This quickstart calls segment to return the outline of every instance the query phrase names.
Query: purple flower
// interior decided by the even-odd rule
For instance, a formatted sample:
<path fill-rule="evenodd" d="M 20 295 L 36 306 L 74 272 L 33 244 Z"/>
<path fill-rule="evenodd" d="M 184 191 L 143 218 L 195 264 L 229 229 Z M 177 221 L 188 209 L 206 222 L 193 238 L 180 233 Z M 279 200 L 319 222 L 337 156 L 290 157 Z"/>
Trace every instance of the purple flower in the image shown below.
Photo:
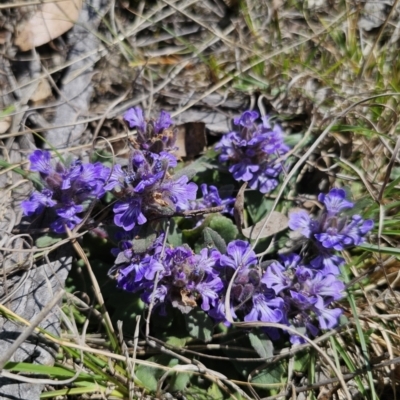
<path fill-rule="evenodd" d="M 215 186 L 211 185 L 208 188 L 207 184 L 203 184 L 200 186 L 203 196 L 203 200 L 202 204 L 203 208 L 207 208 L 221 205 L 222 203 L 218 190 Z"/>
<path fill-rule="evenodd" d="M 339 251 L 344 249 L 344 242 L 345 236 L 339 233 L 336 227 L 329 227 L 326 232 L 321 233 L 319 234 L 315 234 L 315 238 L 327 249 L 334 249 Z"/>
<path fill-rule="evenodd" d="M 328 195 L 322 193 L 318 196 L 318 200 L 324 204 L 329 215 L 336 215 L 346 208 L 351 208 L 355 205 L 353 203 L 346 200 L 346 192 L 342 189 L 337 189 L 335 188 L 330 191 Z"/>
<path fill-rule="evenodd" d="M 143 225 L 147 220 L 143 214 L 141 210 L 141 199 L 138 197 L 134 197 L 124 201 L 118 201 L 114 206 L 113 210 L 115 214 L 114 219 L 114 223 L 118 226 L 123 228 L 124 230 L 129 231 L 133 229 L 136 224 Z"/>
<path fill-rule="evenodd" d="M 216 307 L 209 310 L 208 315 L 218 322 L 222 322 L 227 326 L 231 326 L 230 322 L 228 322 L 226 318 L 225 303 L 225 299 L 223 295 Z M 231 305 L 230 312 L 231 310 L 231 315 L 233 319 L 237 319 L 237 316 L 235 312 L 235 308 Z"/>
<path fill-rule="evenodd" d="M 70 204 L 70 205 L 62 207 L 61 207 L 57 210 L 57 214 L 61 217 L 66 219 L 70 219 L 73 218 L 76 214 L 81 213 L 83 210 L 83 206 L 81 205 Z"/>
<path fill-rule="evenodd" d="M 241 116 L 233 120 L 238 129 L 225 135 L 216 146 L 215 149 L 220 152 L 219 160 L 222 162 L 229 162 L 229 170 L 233 175 L 235 180 L 249 182 L 249 186 L 253 189 L 258 190 L 262 193 L 267 193 L 277 188 L 279 175 L 283 169 L 282 162 L 277 160 L 286 153 L 290 149 L 283 143 L 283 133 L 281 128 L 277 125 L 271 128 L 268 117 L 263 117 L 263 123 L 257 125 L 255 122 L 260 115 L 254 111 L 245 111 Z"/>
<path fill-rule="evenodd" d="M 336 276 L 340 273 L 340 267 L 344 265 L 345 261 L 343 258 L 331 253 L 332 252 L 325 250 L 327 249 L 322 249 L 317 256 L 310 261 L 310 266 L 315 269 L 321 270 L 325 274 L 332 274 Z"/>
<path fill-rule="evenodd" d="M 65 233 L 65 226 L 72 229 L 82 221 L 82 217 L 77 215 L 87 210 L 90 202 L 103 196 L 105 192 L 105 185 L 110 173 L 109 168 L 105 167 L 100 163 L 90 164 L 91 163 L 84 164 L 79 161 L 73 161 L 69 165 L 65 165 L 60 162 L 51 163 L 51 156 L 49 151 L 36 150 L 30 156 L 31 166 L 31 170 L 39 172 L 44 188 L 39 192 L 34 192 L 29 199 L 22 202 L 21 207 L 25 215 L 30 216 L 43 212 L 46 208 L 50 208 L 54 210 L 52 217 L 56 217 L 50 225 L 54 232 L 59 233 Z"/>
<path fill-rule="evenodd" d="M 137 193 L 143 193 L 145 189 L 149 189 L 150 187 L 154 187 L 156 183 L 157 183 L 161 180 L 164 175 L 164 171 L 160 171 L 154 175 L 150 173 L 147 175 L 143 175 L 141 180 L 140 181 L 134 188 L 134 192 Z"/>
<path fill-rule="evenodd" d="M 221 153 L 219 157 L 220 161 L 224 162 L 228 161 L 232 159 L 240 159 L 242 152 L 241 147 L 245 147 L 247 144 L 246 140 L 240 138 L 240 134 L 236 132 L 232 132 L 223 136 L 220 141 L 215 147 L 217 151 L 221 150 Z"/>
<path fill-rule="evenodd" d="M 257 259 L 255 254 L 248 243 L 244 241 L 240 240 L 236 240 L 229 243 L 227 247 L 227 255 L 222 255 L 219 262 L 221 266 L 227 266 L 235 270 L 239 268 L 247 268 L 251 265 L 257 264 Z"/>
<path fill-rule="evenodd" d="M 309 296 L 305 294 L 291 290 L 289 290 L 292 302 L 291 302 L 293 307 L 294 304 L 298 310 L 303 311 L 309 310 L 314 306 L 318 299 L 314 296 Z"/>
<path fill-rule="evenodd" d="M 129 123 L 130 128 L 134 128 L 136 127 L 143 134 L 146 130 L 147 125 L 144 118 L 143 111 L 140 107 L 134 107 L 126 111 L 123 118 Z"/>
<path fill-rule="evenodd" d="M 252 298 L 253 306 L 250 312 L 243 318 L 247 322 L 257 321 L 268 322 L 279 322 L 282 318 L 283 314 L 280 308 L 283 307 L 283 299 L 266 294 L 262 293 L 256 293 Z"/>
<path fill-rule="evenodd" d="M 203 198 L 191 203 L 190 208 L 193 210 L 203 209 L 215 207 L 220 206 L 224 206 L 224 209 L 220 212 L 233 215 L 233 205 L 236 199 L 232 197 L 227 197 L 223 199 L 220 196 L 218 189 L 212 185 L 202 184 L 200 186 L 203 196 Z M 202 220 L 200 220 L 198 226 Z"/>
<path fill-rule="evenodd" d="M 201 308 L 205 311 L 209 311 L 211 307 L 215 307 L 219 298 L 219 293 L 224 287 L 223 283 L 219 277 L 213 277 L 210 275 L 207 279 L 199 283 L 195 286 L 195 290 L 201 295 L 202 301 Z"/>
<path fill-rule="evenodd" d="M 68 218 L 58 218 L 57 220 L 50 224 L 51 227 L 54 232 L 60 234 L 65 232 L 65 227 L 68 227 L 68 229 L 72 230 L 75 226 L 81 222 L 82 222 L 82 219 L 75 215 L 72 215 Z"/>
<path fill-rule="evenodd" d="M 29 200 L 25 200 L 21 203 L 21 207 L 23 211 L 24 215 L 29 216 L 39 213 L 43 211 L 45 207 L 53 207 L 58 203 L 52 199 L 53 193 L 50 189 L 43 189 L 42 192 L 35 192 L 30 196 Z"/>
<path fill-rule="evenodd" d="M 362 244 L 365 240 L 365 236 L 373 227 L 375 223 L 371 220 L 363 220 L 361 216 L 357 215 L 353 215 L 351 221 L 341 232 L 344 236 L 344 242 L 345 246 L 353 246 Z"/>
<path fill-rule="evenodd" d="M 146 270 L 145 271 L 145 266 L 142 262 L 138 261 L 139 262 L 129 264 L 126 268 L 121 268 L 119 272 L 119 277 L 120 279 L 118 283 L 124 282 L 125 286 L 127 284 L 128 280 L 130 281 L 129 285 L 133 285 L 133 283 L 140 282 L 143 278 L 145 274 Z"/>
<path fill-rule="evenodd" d="M 190 208 L 190 200 L 195 200 L 197 191 L 198 188 L 196 184 L 192 182 L 188 183 L 189 180 L 187 176 L 183 175 L 176 180 L 170 180 L 162 184 L 160 188 L 160 192 L 162 193 L 162 197 L 171 203 L 175 206 L 177 211 L 182 211 L 186 210 Z"/>
<path fill-rule="evenodd" d="M 244 127 L 251 128 L 259 116 L 258 112 L 254 111 L 245 111 L 242 115 L 242 116 L 234 118 L 234 124 L 236 125 L 240 125 Z"/>
<path fill-rule="evenodd" d="M 261 279 L 261 283 L 271 290 L 272 290 L 276 297 L 284 301 L 279 308 L 282 312 L 281 323 L 294 326 L 301 332 L 306 335 L 314 336 L 318 334 L 318 326 L 322 329 L 328 329 L 338 323 L 339 309 L 332 310 L 327 307 L 334 301 L 339 300 L 343 297 L 344 284 L 337 277 L 339 270 L 335 266 L 336 270 L 322 267 L 316 271 L 315 266 L 305 264 L 303 259 L 297 253 L 282 257 L 282 263 L 275 261 L 268 265 Z M 291 335 L 291 343 L 302 343 L 305 341 L 297 335 Z M 252 316 L 254 319 L 255 310 Z"/>
<path fill-rule="evenodd" d="M 169 169 L 175 167 L 177 163 L 176 156 L 164 151 L 155 153 L 145 150 L 134 149 L 130 157 L 128 168 L 124 169 L 119 165 L 115 165 L 107 184 L 104 189 L 114 191 L 119 200 L 113 209 L 115 215 L 114 220 L 115 224 L 126 230 L 132 229 L 137 225 L 145 224 L 149 216 L 153 217 L 171 215 L 175 212 L 190 209 L 192 199 L 196 199 L 197 185 L 189 180 L 185 174 L 175 180 Z"/>
<path fill-rule="evenodd" d="M 143 110 L 139 107 L 135 107 L 130 109 L 124 114 L 124 118 L 129 124 L 131 128 L 137 127 L 137 135 L 133 140 L 133 146 L 135 149 L 150 153 L 150 155 L 157 155 L 164 151 L 171 151 L 176 150 L 175 144 L 176 138 L 176 130 L 171 129 L 172 122 L 170 114 L 164 111 L 161 112 L 157 120 L 152 119 L 148 120 L 145 120 Z"/>
<path fill-rule="evenodd" d="M 273 174 L 275 175 L 273 176 L 269 174 L 266 173 L 262 174 L 257 175 L 259 176 L 255 176 L 250 180 L 249 185 L 250 189 L 258 190 L 262 193 L 268 193 L 275 189 L 278 185 L 278 180 L 274 177 L 278 175 Z M 275 166 L 280 169 L 279 165 Z M 270 171 L 273 168 L 269 168 Z"/>
<path fill-rule="evenodd" d="M 169 290 L 169 289 L 166 285 L 160 284 L 159 284 L 156 289 L 155 293 L 153 293 L 153 289 L 152 286 L 149 286 L 146 291 L 145 290 L 143 294 L 141 297 L 144 302 L 148 304 L 150 304 L 153 298 L 154 303 L 157 304 L 163 304 L 165 301 L 167 297 Z"/>
<path fill-rule="evenodd" d="M 268 288 L 274 290 L 275 294 L 279 294 L 283 290 L 289 287 L 292 283 L 290 278 L 285 275 L 286 268 L 284 268 L 281 264 L 277 262 L 273 262 L 272 264 L 268 266 L 261 280 Z"/>
<path fill-rule="evenodd" d="M 338 300 L 343 297 L 342 293 L 346 286 L 333 275 L 329 274 L 325 275 L 321 272 L 317 272 L 314 277 L 309 283 L 309 293 L 316 296 L 325 297 L 330 297 L 334 300 Z"/>
<path fill-rule="evenodd" d="M 289 221 L 288 225 L 291 230 L 298 230 L 302 233 L 301 234 L 308 238 L 310 238 L 311 234 L 313 230 L 312 220 L 309 215 L 305 210 L 299 210 L 301 211 L 290 213 L 289 216 Z"/>
<path fill-rule="evenodd" d="M 51 155 L 49 151 L 36 150 L 29 156 L 30 164 L 31 162 L 30 169 L 32 171 L 36 171 L 46 175 L 49 174 L 52 169 L 50 161 L 51 159 Z"/>
<path fill-rule="evenodd" d="M 315 305 L 315 311 L 318 317 L 320 327 L 323 329 L 331 329 L 338 325 L 340 317 L 344 310 L 338 308 L 332 309 L 328 309 L 327 306 L 322 297 L 318 297 L 318 301 Z"/>
<path fill-rule="evenodd" d="M 203 249 L 200 254 L 196 254 L 186 245 L 175 248 L 166 248 L 163 254 L 162 246 L 163 235 L 143 253 L 137 254 L 132 251 L 133 246 L 123 242 L 121 250 L 117 256 L 116 263 L 112 270 L 113 272 L 118 271 L 117 279 L 119 288 L 129 291 L 142 293 L 141 297 L 146 302 L 150 301 L 156 275 L 158 272 L 158 287 L 163 288 L 157 295 L 157 302 L 170 302 L 173 307 L 179 308 L 182 312 L 187 313 L 197 305 L 196 301 L 201 299 L 201 309 L 209 311 L 217 306 L 220 298 L 219 294 L 224 287 L 224 283 L 213 268 L 220 257 L 220 252 L 213 250 Z"/>
<path fill-rule="evenodd" d="M 345 191 L 341 189 L 333 189 L 326 195 L 320 194 L 318 199 L 324 203 L 325 207 L 317 219 L 312 218 L 306 211 L 302 210 L 298 212 L 291 213 L 289 217 L 289 227 L 293 230 L 297 230 L 314 244 L 318 252 L 315 258 L 310 262 L 313 267 L 320 269 L 324 268 L 325 272 L 336 274 L 338 273 L 338 269 L 343 262 L 341 258 L 332 254 L 333 250 L 341 251 L 351 246 L 359 245 L 364 242 L 365 236 L 372 228 L 374 224 L 372 220 L 364 220 L 360 215 L 354 215 L 350 217 L 342 215 L 342 211 L 353 208 L 353 204 L 345 199 Z"/>
<path fill-rule="evenodd" d="M 145 273 L 144 275 L 147 280 L 154 280 L 157 273 L 158 273 L 162 276 L 168 275 L 169 271 L 166 270 L 165 265 L 161 262 L 159 261 L 157 257 L 153 257 L 147 256 L 142 262 L 143 266 L 144 264 Z"/>
<path fill-rule="evenodd" d="M 213 277 L 217 276 L 215 269 L 214 269 L 221 256 L 220 252 L 216 250 L 210 250 L 205 248 L 200 251 L 200 254 L 194 256 L 194 259 L 197 269 L 203 271 Z"/>
<path fill-rule="evenodd" d="M 119 187 L 123 186 L 126 175 L 126 174 L 122 169 L 121 165 L 116 163 L 113 167 L 112 171 L 107 183 L 104 188 L 106 191 L 110 191 L 114 189 L 115 187 Z"/>
<path fill-rule="evenodd" d="M 170 114 L 164 111 L 161 111 L 160 115 L 156 122 L 154 124 L 154 129 L 156 134 L 160 133 L 163 130 L 169 128 L 172 124 L 174 122 L 172 122 Z"/>
<path fill-rule="evenodd" d="M 173 154 L 164 151 L 159 154 L 160 155 L 152 154 L 152 156 L 158 164 L 155 165 L 155 167 L 156 171 L 159 167 L 161 171 L 161 165 L 166 165 L 165 169 L 166 168 L 173 168 L 177 166 L 177 159 Z"/>
<path fill-rule="evenodd" d="M 76 179 L 75 188 L 77 196 L 81 196 L 85 197 L 88 193 L 89 195 L 98 198 L 102 197 L 105 193 L 105 183 L 110 175 L 110 171 L 109 168 L 105 168 L 101 163 L 97 162 L 94 164 L 83 164 L 79 165 L 79 173 Z"/>
<path fill-rule="evenodd" d="M 234 178 L 235 179 L 239 181 L 241 180 L 246 182 L 251 180 L 253 177 L 255 172 L 257 172 L 260 168 L 260 166 L 251 164 L 251 160 L 249 159 L 242 159 L 239 163 L 232 165 L 229 169 L 229 170 L 232 174 Z"/>

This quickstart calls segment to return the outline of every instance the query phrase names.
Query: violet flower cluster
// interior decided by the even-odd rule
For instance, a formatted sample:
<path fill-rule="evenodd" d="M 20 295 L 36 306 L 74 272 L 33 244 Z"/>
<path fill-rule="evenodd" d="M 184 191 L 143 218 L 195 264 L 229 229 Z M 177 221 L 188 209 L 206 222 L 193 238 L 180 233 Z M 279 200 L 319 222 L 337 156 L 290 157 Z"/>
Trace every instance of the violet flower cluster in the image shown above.
<path fill-rule="evenodd" d="M 221 152 L 219 158 L 220 162 L 229 162 L 229 171 L 232 173 L 235 180 L 249 182 L 249 187 L 262 193 L 269 193 L 277 187 L 279 175 L 282 171 L 282 162 L 277 160 L 289 150 L 288 146 L 284 144 L 282 130 L 277 123 L 272 127 L 267 116 L 262 117 L 262 123 L 257 125 L 256 121 L 260 115 L 255 111 L 245 111 L 242 116 L 234 119 L 234 123 L 238 129 L 223 136 L 220 142 L 216 145 L 215 149 Z"/>
<path fill-rule="evenodd" d="M 152 217 L 172 215 L 178 211 L 183 211 L 190 208 L 190 202 L 196 198 L 197 185 L 190 181 L 186 175 L 172 175 L 171 171 L 177 164 L 177 158 L 170 152 L 174 150 L 175 138 L 174 131 L 171 127 L 172 122 L 169 113 L 162 112 L 157 120 L 145 121 L 143 112 L 138 106 L 127 111 L 124 116 L 132 128 L 137 127 L 137 136 L 134 142 L 135 149 L 131 152 L 128 168 L 124 170 L 118 163 L 114 166 L 111 176 L 105 188 L 109 191 L 113 190 L 118 199 L 113 208 L 115 225 L 122 228 L 126 231 L 130 231 L 138 225 L 142 225 L 147 222 L 149 216 Z"/>
<path fill-rule="evenodd" d="M 161 306 L 161 312 L 165 314 L 165 308 L 168 303 L 177 308 L 184 313 L 188 313 L 199 304 L 203 310 L 207 312 L 214 307 L 219 299 L 219 294 L 225 285 L 214 268 L 221 254 L 217 250 L 202 249 L 200 254 L 194 254 L 190 248 L 185 245 L 174 248 L 166 248 L 163 254 L 163 247 L 164 235 L 160 235 L 146 251 L 140 252 L 133 251 L 133 241 L 124 241 L 120 242 L 119 252 L 115 251 L 116 259 L 115 264 L 111 270 L 112 275 L 117 271 L 117 287 L 130 292 L 140 293 L 143 301 L 148 304 L 152 301 L 157 306 Z M 158 279 L 156 289 L 155 288 L 156 275 Z"/>
<path fill-rule="evenodd" d="M 72 161 L 68 166 L 59 161 L 51 163 L 51 155 L 49 151 L 36 150 L 30 155 L 29 159 L 31 164 L 30 169 L 39 173 L 43 186 L 42 190 L 33 192 L 29 199 L 22 202 L 21 206 L 24 216 L 31 216 L 42 213 L 46 208 L 52 213 L 51 218 L 53 221 L 50 225 L 51 229 L 57 233 L 64 233 L 67 226 L 70 230 L 82 221 L 82 214 L 93 200 L 101 198 L 105 192 L 105 184 L 110 174 L 110 169 L 98 162 L 94 164 L 77 161 Z"/>
<path fill-rule="evenodd" d="M 280 261 L 274 260 L 260 264 L 249 243 L 241 240 L 235 240 L 229 243 L 225 255 L 214 249 L 204 249 L 197 255 L 186 245 L 163 250 L 164 235 L 162 235 L 146 250 L 137 253 L 132 250 L 134 241 L 123 241 L 120 247 L 113 271 L 118 271 L 117 279 L 119 287 L 131 292 L 140 292 L 143 300 L 149 305 L 154 295 L 154 303 L 162 306 L 165 313 L 165 307 L 168 303 L 186 313 L 199 306 L 217 322 L 223 322 L 229 326 L 225 308 L 227 288 L 235 273 L 231 288 L 229 301 L 231 318 L 252 322 L 278 323 L 294 327 L 300 333 L 308 337 L 315 337 L 321 329 L 331 329 L 338 325 L 342 310 L 334 306 L 334 302 L 342 298 L 345 287 L 339 276 L 339 267 L 344 261 L 333 252 L 362 243 L 366 234 L 372 229 L 373 221 L 364 220 L 358 215 L 347 216 L 342 215 L 343 210 L 352 208 L 354 204 L 346 199 L 344 190 L 333 189 L 326 195 L 322 194 L 318 197 L 325 207 L 318 219 L 311 218 L 304 210 L 290 215 L 290 229 L 300 229 L 303 235 L 314 244 L 317 255 L 309 251 L 301 255 L 293 253 L 282 257 Z M 294 344 L 304 343 L 304 338 L 295 334 L 290 334 L 290 341 Z M 272 339 L 277 339 L 280 335 L 277 329 L 266 329 Z M 155 276 L 158 276 L 158 287 L 154 289 Z M 207 188 L 203 188 L 203 194 L 208 194 Z"/>
<path fill-rule="evenodd" d="M 302 334 L 309 337 L 316 337 L 321 329 L 331 329 L 338 325 L 340 317 L 342 313 L 342 309 L 338 308 L 331 308 L 332 303 L 343 297 L 344 284 L 339 280 L 337 275 L 320 271 L 313 268 L 309 265 L 303 264 L 302 258 L 296 254 L 290 254 L 290 256 L 281 256 L 281 262 L 275 261 L 268 266 L 261 280 L 268 288 L 273 290 L 276 297 L 282 300 L 282 317 L 280 323 L 295 327 Z M 299 344 L 304 343 L 304 339 L 297 335 L 290 334 L 290 340 L 292 344 Z"/>
<path fill-rule="evenodd" d="M 162 110 L 157 120 L 152 119 L 146 120 L 144 116 L 143 111 L 140 107 L 135 107 L 125 111 L 124 118 L 128 123 L 131 128 L 136 128 L 137 132 L 137 135 L 134 141 L 134 144 L 137 149 L 149 151 L 154 153 L 158 153 L 162 151 L 171 151 L 175 150 L 176 132 L 172 127 L 173 123 L 169 113 Z"/>
<path fill-rule="evenodd" d="M 359 215 L 349 215 L 343 212 L 352 208 L 354 204 L 346 199 L 346 192 L 342 189 L 333 189 L 326 195 L 321 193 L 317 199 L 324 204 L 324 209 L 321 213 L 318 218 L 313 218 L 304 210 L 289 214 L 289 225 L 290 229 L 300 232 L 308 241 L 309 247 L 308 251 L 310 260 L 309 263 L 313 268 L 321 270 L 325 273 L 339 274 L 339 266 L 344 265 L 344 258 L 337 256 L 334 252 L 335 250 L 340 251 L 352 246 L 356 246 L 363 243 L 366 235 L 372 228 L 374 224 L 372 220 L 365 220 Z"/>
<path fill-rule="evenodd" d="M 255 322 L 278 323 L 294 327 L 302 333 L 312 337 L 317 335 L 320 329 L 330 329 L 338 324 L 338 320 L 342 312 L 340 308 L 330 308 L 331 304 L 342 297 L 344 285 L 334 274 L 325 274 L 301 263 L 301 256 L 294 254 L 282 258 L 282 263 L 275 261 L 271 262 L 265 270 L 260 268 L 255 254 L 248 243 L 240 240 L 236 240 L 228 245 L 227 254 L 221 256 L 217 265 L 222 277 L 225 287 L 218 305 L 208 313 L 215 319 L 229 324 L 226 319 L 225 296 L 226 288 L 234 273 L 237 269 L 237 273 L 232 286 L 230 300 L 232 318 L 242 318 L 247 322 Z M 276 339 L 280 336 L 277 330 L 270 328 L 266 330 L 272 339 Z M 301 336 L 290 334 L 291 343 L 302 343 Z"/>
<path fill-rule="evenodd" d="M 232 282 L 229 301 L 231 318 L 252 322 L 273 322 L 295 327 L 298 332 L 314 338 L 321 329 L 333 329 L 338 323 L 342 310 L 333 303 L 343 297 L 344 285 L 339 279 L 340 269 L 345 260 L 335 252 L 363 243 L 374 222 L 349 213 L 355 204 L 347 200 L 343 189 L 333 189 L 327 194 L 320 194 L 318 198 L 325 207 L 317 218 L 312 217 L 304 210 L 289 215 L 289 228 L 302 234 L 307 242 L 300 254 L 291 254 L 260 264 L 249 243 L 238 239 L 227 244 L 225 255 L 216 249 L 204 248 L 196 255 L 186 244 L 175 248 L 166 245 L 165 234 L 160 234 L 158 238 L 153 234 L 140 238 L 141 226 L 153 219 L 172 216 L 177 212 L 223 206 L 225 213 L 231 213 L 234 199 L 229 197 L 222 199 L 216 186 L 201 185 L 203 197 L 196 201 L 197 186 L 184 174 L 172 174 L 178 162 L 173 153 L 175 149 L 175 133 L 169 113 L 162 112 L 157 120 L 146 120 L 141 109 L 136 107 L 127 111 L 124 117 L 137 132 L 127 167 L 116 164 L 111 170 L 100 163 L 86 164 L 76 161 L 65 164 L 58 162 L 52 163 L 49 151 L 36 150 L 30 157 L 31 170 L 40 173 L 43 189 L 35 192 L 21 204 L 24 214 L 28 216 L 39 214 L 48 208 L 54 217 L 50 227 L 57 233 L 64 233 L 67 226 L 71 230 L 82 221 L 82 214 L 94 200 L 99 199 L 109 190 L 117 199 L 113 206 L 114 224 L 121 229 L 119 247 L 113 250 L 116 260 L 109 273 L 116 278 L 118 287 L 126 291 L 139 294 L 146 304 L 154 303 L 164 314 L 167 303 L 186 314 L 198 306 L 217 322 L 229 323 L 225 308 L 228 285 Z M 216 147 L 221 151 L 220 160 L 230 162 L 230 170 L 236 179 L 249 182 L 250 187 L 265 193 L 275 189 L 282 166 L 277 160 L 288 151 L 279 126 L 271 127 L 267 117 L 262 118 L 262 124 L 255 124 L 259 114 L 247 110 L 235 123 L 239 129 L 226 135 Z M 291 334 L 290 339 L 293 344 L 304 342 L 300 336 Z M 269 329 L 268 334 L 274 339 L 279 337 L 279 331 Z"/>

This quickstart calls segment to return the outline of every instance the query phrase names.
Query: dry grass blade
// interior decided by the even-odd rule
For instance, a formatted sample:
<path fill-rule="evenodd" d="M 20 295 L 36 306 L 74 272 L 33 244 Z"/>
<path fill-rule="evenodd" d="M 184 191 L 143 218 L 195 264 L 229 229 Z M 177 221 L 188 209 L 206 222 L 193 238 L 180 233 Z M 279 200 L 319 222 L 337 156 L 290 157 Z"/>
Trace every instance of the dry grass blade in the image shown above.
<path fill-rule="evenodd" d="M 30 326 L 26 328 L 14 342 L 12 346 L 7 350 L 0 360 L 0 370 L 2 370 L 5 364 L 10 360 L 12 356 L 20 345 L 30 336 L 35 329 L 49 314 L 56 305 L 61 299 L 64 293 L 61 289 L 41 311 L 40 313 L 36 315 L 30 323 Z"/>

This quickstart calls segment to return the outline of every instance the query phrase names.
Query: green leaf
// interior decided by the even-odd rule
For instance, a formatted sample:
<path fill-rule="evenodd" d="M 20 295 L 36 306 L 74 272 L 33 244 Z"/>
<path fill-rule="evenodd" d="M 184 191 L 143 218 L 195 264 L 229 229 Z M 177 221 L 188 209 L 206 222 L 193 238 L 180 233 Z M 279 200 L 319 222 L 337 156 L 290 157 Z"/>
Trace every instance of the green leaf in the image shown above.
<path fill-rule="evenodd" d="M 219 245 L 223 247 L 223 243 L 221 239 L 227 243 L 231 241 L 237 237 L 238 233 L 238 229 L 230 219 L 226 217 L 219 214 L 209 214 L 204 220 L 201 225 L 195 228 L 191 229 L 182 229 L 182 234 L 184 241 L 197 250 L 202 243 L 204 239 L 203 231 L 208 227 L 213 231 L 220 237 L 214 236 L 214 240 L 216 240 Z"/>
<path fill-rule="evenodd" d="M 209 395 L 210 399 L 217 400 L 223 400 L 224 398 L 224 396 L 219 387 L 216 383 L 214 383 L 208 388 L 207 393 Z"/>
<path fill-rule="evenodd" d="M 69 377 L 73 377 L 76 373 L 76 370 L 71 370 L 61 366 L 50 366 L 35 364 L 19 362 L 8 362 L 4 368 L 9 371 L 14 372 L 20 372 L 34 374 L 48 375 L 52 377 L 59 377 L 65 379 Z M 98 375 L 88 374 L 83 371 L 79 374 L 78 380 L 79 378 L 94 379 L 99 380 L 103 378 Z"/>
<path fill-rule="evenodd" d="M 210 228 L 215 231 L 224 239 L 227 244 L 236 238 L 238 234 L 238 230 L 232 221 L 232 220 L 222 215 L 214 214 L 213 218 L 210 220 L 209 225 Z"/>
<path fill-rule="evenodd" d="M 140 365 L 137 369 L 135 374 L 137 378 L 145 388 L 154 393 L 157 389 L 158 377 L 156 377 L 156 373 L 158 376 L 158 369 L 143 365 Z"/>
<path fill-rule="evenodd" d="M 245 202 L 246 208 L 254 224 L 260 221 L 267 213 L 269 209 L 271 209 L 273 202 L 265 198 L 262 194 L 257 191 L 247 191 L 245 194 Z"/>
<path fill-rule="evenodd" d="M 144 365 L 139 365 L 136 370 L 135 374 L 137 378 L 145 388 L 154 393 L 157 389 L 158 380 L 165 372 L 164 370 L 150 366 Z M 173 366 L 177 364 L 178 360 L 170 357 L 164 354 L 155 356 L 149 358 L 148 361 L 161 365 L 166 366 Z"/>
<path fill-rule="evenodd" d="M 217 232 L 212 229 L 208 227 L 206 227 L 203 232 L 204 241 L 204 245 L 209 248 L 213 248 L 217 249 L 220 253 L 225 254 L 227 246 L 225 241 Z"/>
<path fill-rule="evenodd" d="M 150 247 L 153 244 L 157 237 L 156 233 L 153 231 L 149 232 L 146 232 L 144 237 L 139 239 L 133 239 L 132 242 L 132 248 L 135 253 L 145 253 Z"/>
<path fill-rule="evenodd" d="M 184 315 L 187 329 L 189 334 L 193 337 L 200 340 L 204 342 L 209 342 L 212 338 L 213 328 L 213 324 L 211 320 L 207 314 L 202 310 L 198 309 Z"/>
<path fill-rule="evenodd" d="M 67 397 L 70 398 L 74 395 L 79 395 L 91 393 L 96 394 L 101 393 L 105 395 L 111 396 L 117 398 L 123 399 L 126 398 L 126 394 L 124 394 L 116 390 L 110 391 L 108 387 L 104 386 L 100 386 L 100 385 L 96 383 L 92 383 L 82 387 L 73 388 L 69 388 L 58 390 L 45 392 L 40 395 L 40 399 L 53 399 L 57 398 L 61 396 L 65 398 Z"/>
<path fill-rule="evenodd" d="M 171 379 L 169 383 L 169 391 L 173 392 L 180 391 L 184 391 L 186 388 L 190 380 L 192 374 L 190 374 L 182 372 L 175 372 L 171 377 Z"/>
<path fill-rule="evenodd" d="M 182 239 L 182 232 L 178 227 L 177 221 L 176 222 L 174 217 L 174 219 L 171 219 L 169 232 L 168 235 L 168 243 L 174 246 L 175 247 L 181 246 L 183 242 Z M 176 220 L 177 220 L 181 217 L 177 217 Z"/>
<path fill-rule="evenodd" d="M 172 346 L 181 348 L 185 346 L 189 338 L 180 338 L 173 336 L 171 336 L 167 338 L 166 343 Z"/>
<path fill-rule="evenodd" d="M 393 247 L 383 247 L 376 245 L 365 243 L 364 244 L 357 246 L 359 248 L 382 254 L 390 254 L 398 256 L 400 255 L 400 249 Z"/>
<path fill-rule="evenodd" d="M 294 368 L 295 371 L 302 372 L 306 372 L 309 366 L 310 360 L 310 355 L 309 351 L 301 351 L 295 355 Z"/>
<path fill-rule="evenodd" d="M 269 389 L 271 394 L 275 394 L 279 392 L 286 383 L 287 381 L 287 368 L 283 365 L 284 361 L 268 366 L 264 369 L 251 380 L 252 383 L 257 384 L 261 387 L 265 389 Z"/>
<path fill-rule="evenodd" d="M 61 238 L 58 234 L 57 236 L 54 234 L 46 234 L 36 239 L 36 246 L 39 248 L 43 248 L 48 247 L 62 240 L 62 236 Z"/>
<path fill-rule="evenodd" d="M 259 331 L 256 333 L 250 333 L 249 335 L 249 339 L 252 346 L 261 358 L 269 358 L 273 356 L 273 352 L 274 348 L 272 342 L 265 333 Z"/>
<path fill-rule="evenodd" d="M 303 139 L 304 135 L 305 134 L 299 133 L 296 134 L 286 135 L 284 140 L 286 145 L 290 146 L 288 147 L 293 147 L 296 145 Z"/>

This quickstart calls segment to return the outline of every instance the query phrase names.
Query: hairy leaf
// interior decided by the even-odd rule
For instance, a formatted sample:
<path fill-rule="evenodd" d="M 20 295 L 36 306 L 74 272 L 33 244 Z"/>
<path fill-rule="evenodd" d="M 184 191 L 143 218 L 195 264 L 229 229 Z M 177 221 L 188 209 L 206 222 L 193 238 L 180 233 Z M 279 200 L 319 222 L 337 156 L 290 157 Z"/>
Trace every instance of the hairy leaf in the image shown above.
<path fill-rule="evenodd" d="M 252 346 L 261 358 L 268 358 L 273 356 L 273 351 L 274 347 L 272 342 L 265 333 L 259 332 L 257 333 L 250 333 L 249 335 L 249 339 Z"/>
<path fill-rule="evenodd" d="M 36 239 L 36 246 L 39 248 L 43 248 L 48 247 L 58 242 L 62 239 L 59 235 L 47 234 Z"/>
<path fill-rule="evenodd" d="M 202 310 L 197 309 L 188 314 L 185 315 L 185 319 L 188 332 L 191 336 L 204 342 L 209 342 L 212 338 L 213 329 L 213 325 L 212 321 L 206 313 Z"/>
<path fill-rule="evenodd" d="M 221 236 L 221 235 L 212 229 L 208 227 L 206 227 L 203 232 L 204 242 L 205 246 L 216 249 L 223 254 L 225 254 L 227 246 L 225 241 Z"/>
<path fill-rule="evenodd" d="M 224 216 L 216 214 L 209 222 L 209 227 L 216 232 L 228 243 L 236 238 L 238 234 L 238 230 L 232 221 L 232 220 Z"/>

